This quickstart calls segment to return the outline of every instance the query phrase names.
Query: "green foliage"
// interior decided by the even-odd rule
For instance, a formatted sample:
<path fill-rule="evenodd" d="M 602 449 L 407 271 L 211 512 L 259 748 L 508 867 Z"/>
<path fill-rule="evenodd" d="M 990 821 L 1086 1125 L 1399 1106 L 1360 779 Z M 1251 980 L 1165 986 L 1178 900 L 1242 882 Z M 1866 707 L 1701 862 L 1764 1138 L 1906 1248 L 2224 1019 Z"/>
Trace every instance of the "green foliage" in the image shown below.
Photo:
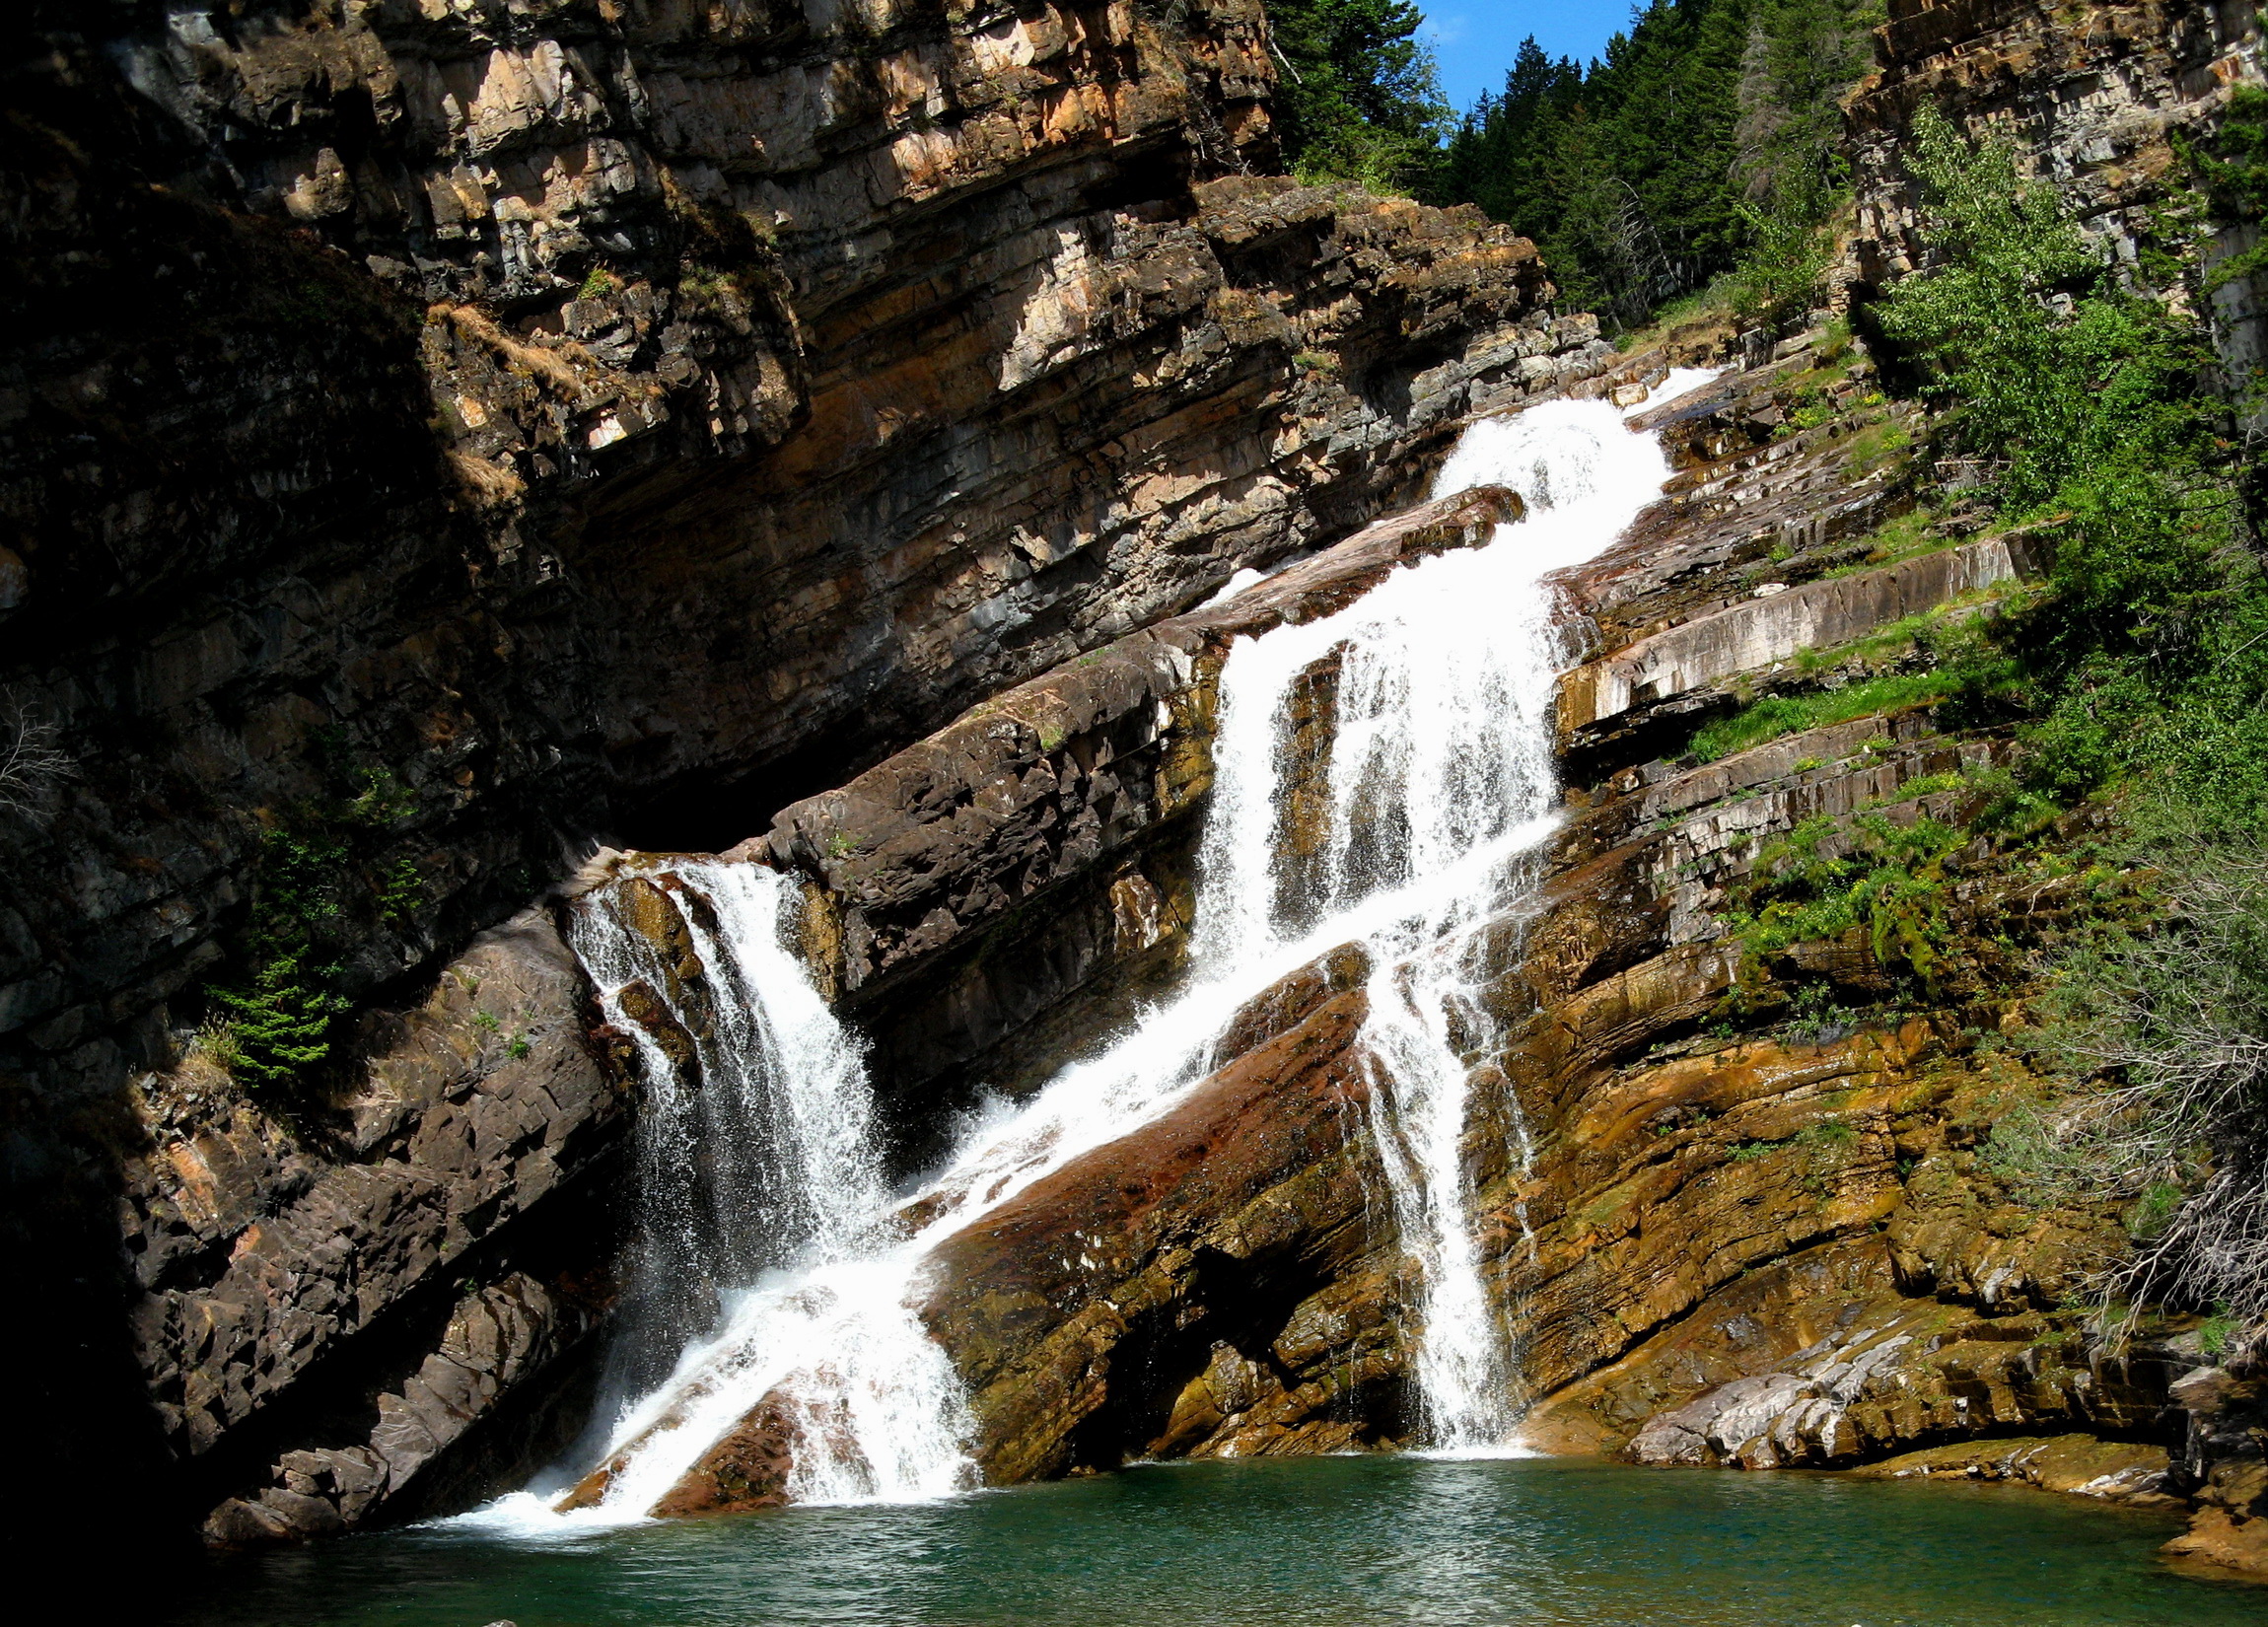
<path fill-rule="evenodd" d="M 1730 291 L 1734 311 L 1751 323 L 1780 324 L 1804 314 L 1817 304 L 1834 252 L 1834 239 L 1826 224 L 1832 204 L 1830 196 L 1791 192 L 1764 208 L 1742 202 L 1737 211 L 1749 234 L 1749 250 L 1731 278 Z"/>
<path fill-rule="evenodd" d="M 1925 985 L 1932 982 L 1942 952 L 1949 895 L 1944 866 L 1947 857 L 1970 839 L 1966 832 L 1926 816 L 1901 825 L 1877 812 L 1839 822 L 1823 815 L 1807 819 L 1758 854 L 1740 905 L 1731 915 L 1731 924 L 1745 950 L 1744 976 L 1797 945 L 1831 940 L 1863 928 L 1876 960 L 1887 969 L 1902 968 Z"/>
<path fill-rule="evenodd" d="M 1807 982 L 1794 989 L 1786 1029 L 1788 1036 L 1804 1043 L 1824 1043 L 1851 1031 L 1856 1025 L 1857 1014 L 1839 1001 L 1830 986 L 1815 982 Z"/>
<path fill-rule="evenodd" d="M 2200 1348 L 2208 1358 L 2219 1360 L 2231 1352 L 2240 1325 L 2238 1319 L 2231 1313 L 2231 1307 L 2224 1301 L 2217 1305 L 2215 1313 L 2204 1318 L 2198 1329 Z"/>
<path fill-rule="evenodd" d="M 2215 142 L 2203 148 L 2176 136 L 2195 171 L 2214 220 L 2231 225 L 2256 224 L 2268 217 L 2268 88 L 2241 83 L 2233 88 Z M 2220 260 L 2206 275 L 2205 288 L 2209 293 L 2268 270 L 2268 241 Z"/>
<path fill-rule="evenodd" d="M 2129 802 L 2140 811 L 2174 797 L 2190 815 L 2224 831 L 2262 827 L 2261 785 L 2268 763 L 2268 596 L 2237 488 L 2206 333 L 2186 310 L 2198 303 L 2128 288 L 2064 215 L 2051 188 L 2023 182 L 2006 144 L 1965 142 L 1934 108 L 1923 107 L 1909 164 L 1924 189 L 1923 236 L 1932 267 L 1898 285 L 1879 309 L 1880 329 L 1921 369 L 1924 390 L 1948 410 L 1941 437 L 1998 470 L 1989 495 L 2007 520 L 2026 521 L 2051 554 L 2050 591 L 1999 628 L 2019 672 L 2008 687 L 2033 710 L 2020 776 L 2025 796 L 2064 805 L 2127 779 L 2161 787 Z M 2211 153 L 2192 153 L 2225 210 L 2256 205 L 2268 100 L 2240 106 Z"/>
<path fill-rule="evenodd" d="M 2067 1078 L 2065 1094 L 2043 1117 L 2043 1143 L 2025 1173 L 2043 1190 L 2120 1202 L 2137 1250 L 2109 1282 L 2136 1302 L 2223 1304 L 2246 1324 L 2268 1317 L 2268 850 L 2258 837 L 2218 829 L 2212 813 L 2154 791 L 2135 812 L 2122 859 L 2153 866 L 2137 875 L 2126 912 L 2099 918 L 2094 933 L 2064 955 L 2041 1013 L 2047 1020 L 2035 1045 Z"/>
<path fill-rule="evenodd" d="M 1283 60 L 1274 110 L 1285 160 L 1304 180 L 1348 179 L 1382 192 L 1401 191 L 1423 183 L 1437 160 L 1440 136 L 1451 114 L 1441 97 L 1431 55 L 1415 37 L 1424 16 L 1410 0 L 1268 0 L 1274 43 Z"/>
<path fill-rule="evenodd" d="M 199 1047 L 247 1083 L 273 1088 L 302 1079 L 330 1056 L 338 1022 L 351 1008 L 341 990 L 344 955 L 353 936 L 372 918 L 399 921 L 415 909 L 419 873 L 406 858 L 378 869 L 364 858 L 409 814 L 413 800 L 390 774 L 369 770 L 355 778 L 352 795 L 303 804 L 262 834 L 244 948 L 245 972 L 238 980 L 211 986 L 207 994 L 220 1022 L 209 1026 Z"/>
<path fill-rule="evenodd" d="M 506 1046 L 508 1056 L 515 1060 L 523 1058 L 530 1054 L 532 1045 L 524 1033 L 514 1035 Z"/>
<path fill-rule="evenodd" d="M 229 1019 L 233 1071 L 253 1084 L 271 1085 L 291 1081 L 328 1057 L 332 1025 L 350 1009 L 347 1001 L 329 988 L 340 972 L 336 962 L 316 962 L 312 946 L 272 948 L 256 965 L 248 984 L 213 990 L 214 1000 Z"/>
<path fill-rule="evenodd" d="M 1939 700 L 1958 688 L 1964 680 L 1962 674 L 1942 670 L 1910 674 L 1890 674 L 1812 694 L 1763 697 L 1736 713 L 1708 724 L 1694 736 L 1686 754 L 1697 762 L 1709 762 L 1791 734 Z"/>
<path fill-rule="evenodd" d="M 1833 1153 L 1847 1150 L 1856 1143 L 1858 1133 L 1856 1127 L 1847 1120 L 1840 1118 L 1823 1118 L 1804 1127 L 1796 1137 L 1798 1144 L 1811 1149 Z"/>
<path fill-rule="evenodd" d="M 2171 1223 L 2183 1195 L 2180 1187 L 2170 1182 L 2159 1181 L 2150 1184 L 2132 1206 L 2127 1217 L 2128 1231 L 2138 1240 L 2144 1241 L 2160 1238 Z"/>
<path fill-rule="evenodd" d="M 234 1073 L 243 1063 L 243 1051 L 234 1028 L 225 1018 L 215 1017 L 207 1020 L 200 1027 L 190 1047 L 193 1053 L 204 1055 L 226 1072 Z"/>
<path fill-rule="evenodd" d="M 1452 136 L 1435 191 L 1446 201 L 1470 201 L 1540 243 L 1569 306 L 1596 311 L 1614 327 L 1626 328 L 1736 266 L 1730 297 L 1744 317 L 1777 317 L 1808 307 L 1826 263 L 1826 225 L 1843 187 L 1837 98 L 1870 67 L 1869 30 L 1881 19 L 1878 0 L 1650 0 L 1589 68 L 1524 41 L 1501 96 L 1485 96 Z"/>
<path fill-rule="evenodd" d="M 2053 540 L 2055 600 L 2032 630 L 2039 655 L 2069 668 L 2096 654 L 2176 660 L 2194 648 L 2201 625 L 2221 609 L 2234 513 L 2229 484 L 2216 470 L 2215 408 L 2200 385 L 2212 357 L 2199 325 L 2164 301 L 2118 288 L 2109 267 L 2064 215 L 2052 188 L 2022 182 L 2008 145 L 1966 143 L 1934 107 L 1919 111 L 1911 167 L 1926 190 L 1925 239 L 1942 263 L 1899 284 L 1880 308 L 1880 328 L 1926 370 L 1925 391 L 1949 409 L 1949 439 L 2001 466 L 1995 492 L 2006 513 L 2039 516 Z"/>

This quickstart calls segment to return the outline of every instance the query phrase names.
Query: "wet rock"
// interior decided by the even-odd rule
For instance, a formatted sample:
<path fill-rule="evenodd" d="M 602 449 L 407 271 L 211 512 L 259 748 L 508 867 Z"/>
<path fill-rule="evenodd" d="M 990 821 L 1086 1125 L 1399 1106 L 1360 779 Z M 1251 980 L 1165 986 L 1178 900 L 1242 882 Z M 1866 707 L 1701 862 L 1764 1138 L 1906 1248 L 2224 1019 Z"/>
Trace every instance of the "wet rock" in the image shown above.
<path fill-rule="evenodd" d="M 724 1436 L 651 1511 L 655 1517 L 667 1519 L 741 1512 L 783 1506 L 787 1501 L 787 1482 L 792 1466 L 794 1426 L 776 1405 L 760 1404 Z"/>
<path fill-rule="evenodd" d="M 930 1091 L 952 1070 L 980 1068 L 992 1084 L 1047 1077 L 1112 1011 L 1107 986 L 1154 986 L 1185 947 L 1197 811 L 1210 784 L 1214 682 L 1230 641 L 1273 625 L 1328 615 L 1401 564 L 1450 548 L 1476 545 L 1519 515 L 1518 498 L 1493 487 L 1431 503 L 1372 527 L 1220 604 L 1169 619 L 1006 693 L 841 788 L 784 810 L 766 839 L 734 849 L 734 856 L 769 858 L 807 874 L 828 927 L 818 978 L 877 1038 L 876 1070 L 885 1090 L 898 1096 Z M 1055 1010 L 1080 1014 L 1066 1029 L 1049 1026 Z"/>
<path fill-rule="evenodd" d="M 2253 1365 L 2235 1373 L 2219 1366 L 2195 1368 L 2170 1385 L 2171 1396 L 2187 1414 L 2187 1432 L 2177 1468 L 2191 1492 L 2194 1508 L 2189 1531 L 2165 1544 L 2164 1553 L 2254 1580 L 2268 1580 L 2268 1383 Z"/>
<path fill-rule="evenodd" d="M 1671 702 L 1714 680 L 1770 667 L 1803 651 L 1832 647 L 1971 591 L 2038 572 L 2040 565 L 2025 541 L 1992 538 L 1875 571 L 1791 588 L 1771 583 L 1772 594 L 1679 622 L 1569 673 L 1561 681 L 1559 719 L 1561 732 L 1588 744 L 1605 723 L 1639 707 Z"/>
<path fill-rule="evenodd" d="M 922 1313 L 969 1383 L 979 1464 L 998 1483 L 1122 1460 L 1168 1441 L 1182 1451 L 1254 1450 L 1326 1412 L 1342 1392 L 1377 1377 L 1375 1366 L 1330 1374 L 1275 1351 L 1305 1303 L 1377 1251 L 1380 1240 L 1365 1223 L 1364 1075 L 1348 1047 L 1366 1007 L 1359 991 L 1336 995 L 1296 1026 L 1223 1068 L 1179 1105 L 1132 1135 L 1081 1158 L 936 1248 L 933 1294 Z M 1353 1324 L 1380 1322 L 1378 1310 L 1340 1302 L 1335 1311 Z M 1190 1380 L 1202 1376 L 1211 1402 L 1183 1401 Z M 1199 1431 L 1202 1404 L 1222 1415 Z"/>
<path fill-rule="evenodd" d="M 2170 1463 L 2162 1446 L 2099 1440 L 2084 1434 L 2047 1438 L 2010 1438 L 1950 1445 L 1892 1456 L 1853 1471 L 1860 1479 L 1951 1479 L 2023 1482 L 2045 1490 L 2145 1507 L 2179 1507 L 2180 1500 L 2168 1492 Z"/>

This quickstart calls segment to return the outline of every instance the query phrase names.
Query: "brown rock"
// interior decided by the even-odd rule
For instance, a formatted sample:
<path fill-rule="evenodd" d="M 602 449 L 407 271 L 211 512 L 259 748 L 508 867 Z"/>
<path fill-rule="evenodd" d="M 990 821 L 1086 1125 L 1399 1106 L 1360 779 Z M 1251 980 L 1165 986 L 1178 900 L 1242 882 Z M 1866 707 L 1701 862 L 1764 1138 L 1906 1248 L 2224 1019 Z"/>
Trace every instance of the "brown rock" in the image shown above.
<path fill-rule="evenodd" d="M 794 1427 L 782 1408 L 768 1401 L 761 1403 L 726 1434 L 650 1512 L 664 1519 L 741 1512 L 783 1506 L 787 1500 L 787 1480 L 792 1467 Z"/>

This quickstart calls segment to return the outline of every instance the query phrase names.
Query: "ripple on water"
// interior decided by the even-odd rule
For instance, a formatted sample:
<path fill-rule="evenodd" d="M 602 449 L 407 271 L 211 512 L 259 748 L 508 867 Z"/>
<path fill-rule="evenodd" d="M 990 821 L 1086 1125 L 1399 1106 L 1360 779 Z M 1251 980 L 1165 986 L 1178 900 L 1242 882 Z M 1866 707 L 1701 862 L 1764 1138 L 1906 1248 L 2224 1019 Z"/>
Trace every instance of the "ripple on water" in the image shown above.
<path fill-rule="evenodd" d="M 2268 1618 L 2268 1591 L 2175 1576 L 2153 1559 L 2172 1521 L 2016 1488 L 1886 1484 L 1816 1475 L 1644 1470 L 1574 1459 L 1468 1460 L 1380 1456 L 1168 1465 L 925 1505 L 793 1509 L 754 1516 L 514 1539 L 466 1523 L 383 1533 L 219 1567 L 182 1627 L 389 1623 L 398 1627 L 473 1627 L 504 1618 L 524 1627 L 2255 1627 Z"/>

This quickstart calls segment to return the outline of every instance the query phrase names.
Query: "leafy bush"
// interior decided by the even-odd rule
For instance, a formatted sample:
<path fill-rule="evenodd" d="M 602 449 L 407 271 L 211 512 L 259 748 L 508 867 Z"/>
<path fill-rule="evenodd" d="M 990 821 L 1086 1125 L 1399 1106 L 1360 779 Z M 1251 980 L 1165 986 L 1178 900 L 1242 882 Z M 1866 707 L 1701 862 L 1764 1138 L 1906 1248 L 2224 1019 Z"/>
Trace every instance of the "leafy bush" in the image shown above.
<path fill-rule="evenodd" d="M 1751 248 L 1730 280 L 1731 302 L 1736 313 L 1749 322 L 1776 326 L 1809 312 L 1819 301 L 1834 254 L 1834 237 L 1827 224 L 1834 199 L 1800 189 L 1776 199 L 1768 210 L 1743 203 L 1738 212 L 1748 230 Z"/>
<path fill-rule="evenodd" d="M 2185 841 L 2161 833 L 2149 842 L 2163 913 L 2151 931 L 2106 930 L 2066 959 L 2049 1002 L 2040 1047 L 2083 1083 L 2046 1119 L 2051 1135 L 2031 1153 L 2029 1174 L 2053 1188 L 2125 1204 L 2136 1255 L 2112 1274 L 2108 1285 L 2134 1300 L 2221 1306 L 2242 1323 L 2268 1317 L 2268 850 L 2256 842 L 2217 840 L 2193 831 Z"/>
<path fill-rule="evenodd" d="M 1732 922 L 1751 964 L 1769 961 L 1799 944 L 1832 940 L 1863 928 L 1874 956 L 1884 968 L 1904 970 L 1925 984 L 1932 981 L 1941 956 L 1949 896 L 1944 860 L 1970 839 L 1966 832 L 1926 816 L 1901 826 L 1878 812 L 1840 822 L 1821 814 L 1807 820 L 1758 854 L 1743 903 Z"/>
<path fill-rule="evenodd" d="M 1880 328 L 1925 370 L 1924 390 L 1948 409 L 1945 438 L 2002 467 L 1995 493 L 2007 514 L 2037 517 L 2052 543 L 2054 595 L 2030 621 L 2024 645 L 2032 664 L 2052 678 L 2071 674 L 2096 657 L 2163 664 L 2195 655 L 2206 627 L 2225 612 L 2236 578 L 2254 576 L 2233 546 L 2237 518 L 2211 395 L 2200 387 L 2214 360 L 2201 327 L 2169 302 L 2118 288 L 2108 264 L 2065 216 L 2051 188 L 2023 183 L 2006 143 L 1968 144 L 1933 106 L 1918 112 L 1911 167 L 1925 187 L 1924 240 L 1940 263 L 1899 283 L 1880 307 Z M 2096 688 L 2100 670 L 2078 687 Z"/>

